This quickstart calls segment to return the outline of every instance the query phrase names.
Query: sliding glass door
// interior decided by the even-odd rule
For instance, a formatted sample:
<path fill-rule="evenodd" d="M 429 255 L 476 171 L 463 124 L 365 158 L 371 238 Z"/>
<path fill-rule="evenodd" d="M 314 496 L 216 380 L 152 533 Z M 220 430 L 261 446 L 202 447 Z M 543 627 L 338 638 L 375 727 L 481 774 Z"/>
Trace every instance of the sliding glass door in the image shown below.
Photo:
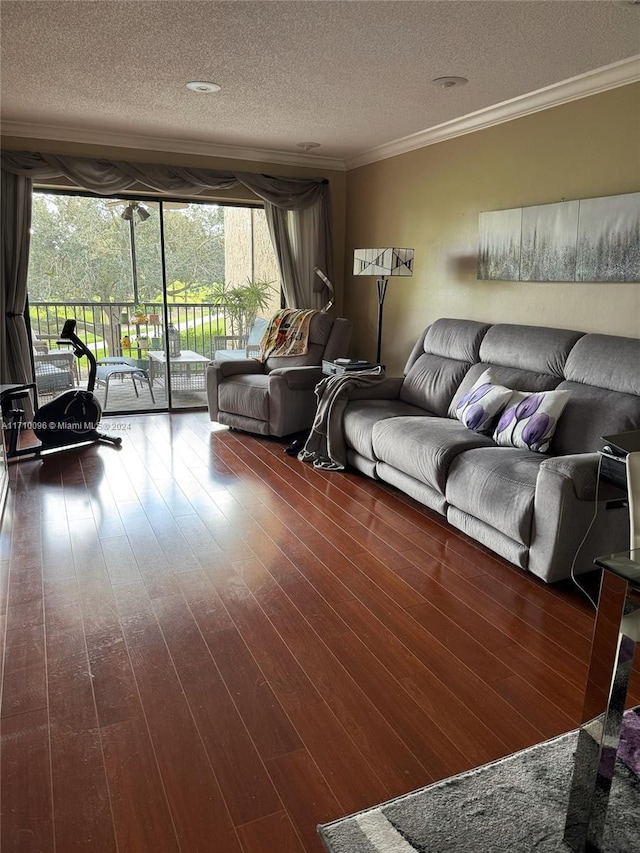
<path fill-rule="evenodd" d="M 275 260 L 262 209 L 180 201 L 99 198 L 87 195 L 35 192 L 29 275 L 29 297 L 36 381 L 40 397 L 46 399 L 87 380 L 87 365 L 68 364 L 55 343 L 65 317 L 76 317 L 78 330 L 99 361 L 96 393 L 108 412 L 126 412 L 206 406 L 205 369 L 217 349 L 233 346 L 243 355 L 242 344 L 256 315 L 269 316 L 280 304 Z M 57 372 L 64 365 L 66 375 Z"/>

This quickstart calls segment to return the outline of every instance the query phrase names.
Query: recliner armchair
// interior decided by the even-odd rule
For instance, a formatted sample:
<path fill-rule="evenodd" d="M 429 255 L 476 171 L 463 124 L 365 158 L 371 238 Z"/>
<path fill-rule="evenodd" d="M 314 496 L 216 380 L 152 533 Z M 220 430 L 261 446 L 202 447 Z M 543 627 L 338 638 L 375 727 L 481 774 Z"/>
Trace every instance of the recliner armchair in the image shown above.
<path fill-rule="evenodd" d="M 302 356 L 272 357 L 263 362 L 254 358 L 212 362 L 208 367 L 206 375 L 209 413 L 211 420 L 237 429 L 262 435 L 285 436 L 310 428 L 314 419 L 317 401 L 314 391 L 316 385 L 323 377 L 321 365 L 323 360 L 331 361 L 338 357 L 347 357 L 352 331 L 351 321 L 343 318 L 334 318 L 328 314 L 319 312 L 313 316 L 310 324 L 308 352 Z"/>

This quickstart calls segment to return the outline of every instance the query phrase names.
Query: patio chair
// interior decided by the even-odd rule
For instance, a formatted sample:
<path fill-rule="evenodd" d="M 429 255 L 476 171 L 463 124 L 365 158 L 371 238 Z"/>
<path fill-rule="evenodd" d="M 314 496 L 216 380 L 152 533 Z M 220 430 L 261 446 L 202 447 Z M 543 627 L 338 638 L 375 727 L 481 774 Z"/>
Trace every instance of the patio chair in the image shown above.
<path fill-rule="evenodd" d="M 34 370 L 34 375 L 37 391 L 40 396 L 51 395 L 74 387 L 78 379 L 76 360 L 72 351 L 60 350 L 49 351 L 47 345 L 37 341 L 33 348 Z"/>
<path fill-rule="evenodd" d="M 257 316 L 248 335 L 240 336 L 214 336 L 214 349 L 212 356 L 212 361 L 220 361 L 234 359 L 243 359 L 255 357 L 259 354 L 261 340 L 269 324 L 269 320 Z"/>
<path fill-rule="evenodd" d="M 131 358 L 114 356 L 103 358 L 97 361 L 96 374 L 96 386 L 104 385 L 105 389 L 105 395 L 103 408 L 107 409 L 109 386 L 110 380 L 114 377 L 119 377 L 122 381 L 127 375 L 131 378 L 136 397 L 139 397 L 136 381 L 146 384 L 150 392 L 152 403 L 156 404 L 153 391 L 147 370 L 138 366 L 135 360 Z"/>

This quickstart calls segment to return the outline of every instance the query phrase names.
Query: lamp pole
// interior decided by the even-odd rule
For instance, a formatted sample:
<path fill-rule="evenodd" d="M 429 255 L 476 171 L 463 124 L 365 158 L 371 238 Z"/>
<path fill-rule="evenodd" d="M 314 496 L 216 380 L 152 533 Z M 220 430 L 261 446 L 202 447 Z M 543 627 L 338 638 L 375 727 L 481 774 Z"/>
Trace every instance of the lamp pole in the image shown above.
<path fill-rule="evenodd" d="M 383 305 L 385 297 L 388 279 L 383 276 L 377 280 L 378 302 L 378 326 L 376 363 L 381 364 L 381 343 L 382 331 L 383 309 Z"/>

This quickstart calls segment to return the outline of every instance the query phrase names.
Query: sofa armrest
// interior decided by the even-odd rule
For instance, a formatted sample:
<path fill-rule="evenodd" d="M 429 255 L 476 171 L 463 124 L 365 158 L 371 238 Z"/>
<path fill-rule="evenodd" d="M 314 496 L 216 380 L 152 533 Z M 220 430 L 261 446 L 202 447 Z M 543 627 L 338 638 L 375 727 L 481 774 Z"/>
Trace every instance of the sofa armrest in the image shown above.
<path fill-rule="evenodd" d="M 621 500 L 625 493 L 611 483 L 599 481 L 599 453 L 586 453 L 547 458 L 541 463 L 536 483 L 532 532 L 529 554 L 528 569 L 549 583 L 568 577 L 571 571 L 579 573 L 593 569 L 593 561 L 598 555 L 622 550 L 629 537 L 629 512 Z"/>
<path fill-rule="evenodd" d="M 214 370 L 218 371 L 220 377 L 224 378 L 235 375 L 242 374 L 264 374 L 264 364 L 256 359 L 240 359 L 235 359 L 216 361 L 211 362 L 208 367 L 208 371 Z"/>
<path fill-rule="evenodd" d="M 325 377 L 320 366 L 299 366 L 288 368 L 276 368 L 269 373 L 270 379 L 277 377 L 282 377 L 285 381 L 288 387 L 293 390 L 300 390 L 315 389 L 315 386 Z"/>
<path fill-rule="evenodd" d="M 368 386 L 361 388 L 355 388 L 349 389 L 349 400 L 378 399 L 399 399 L 400 393 L 404 379 L 403 377 L 385 377 L 382 381 L 372 386 Z"/>
<path fill-rule="evenodd" d="M 605 481 L 599 481 L 599 473 L 600 453 L 585 453 L 546 458 L 541 464 L 539 477 L 544 477 L 549 474 L 556 474 L 571 481 L 575 495 L 578 500 L 594 500 L 597 494 L 599 501 L 620 497 L 620 490 L 615 486 Z"/>

